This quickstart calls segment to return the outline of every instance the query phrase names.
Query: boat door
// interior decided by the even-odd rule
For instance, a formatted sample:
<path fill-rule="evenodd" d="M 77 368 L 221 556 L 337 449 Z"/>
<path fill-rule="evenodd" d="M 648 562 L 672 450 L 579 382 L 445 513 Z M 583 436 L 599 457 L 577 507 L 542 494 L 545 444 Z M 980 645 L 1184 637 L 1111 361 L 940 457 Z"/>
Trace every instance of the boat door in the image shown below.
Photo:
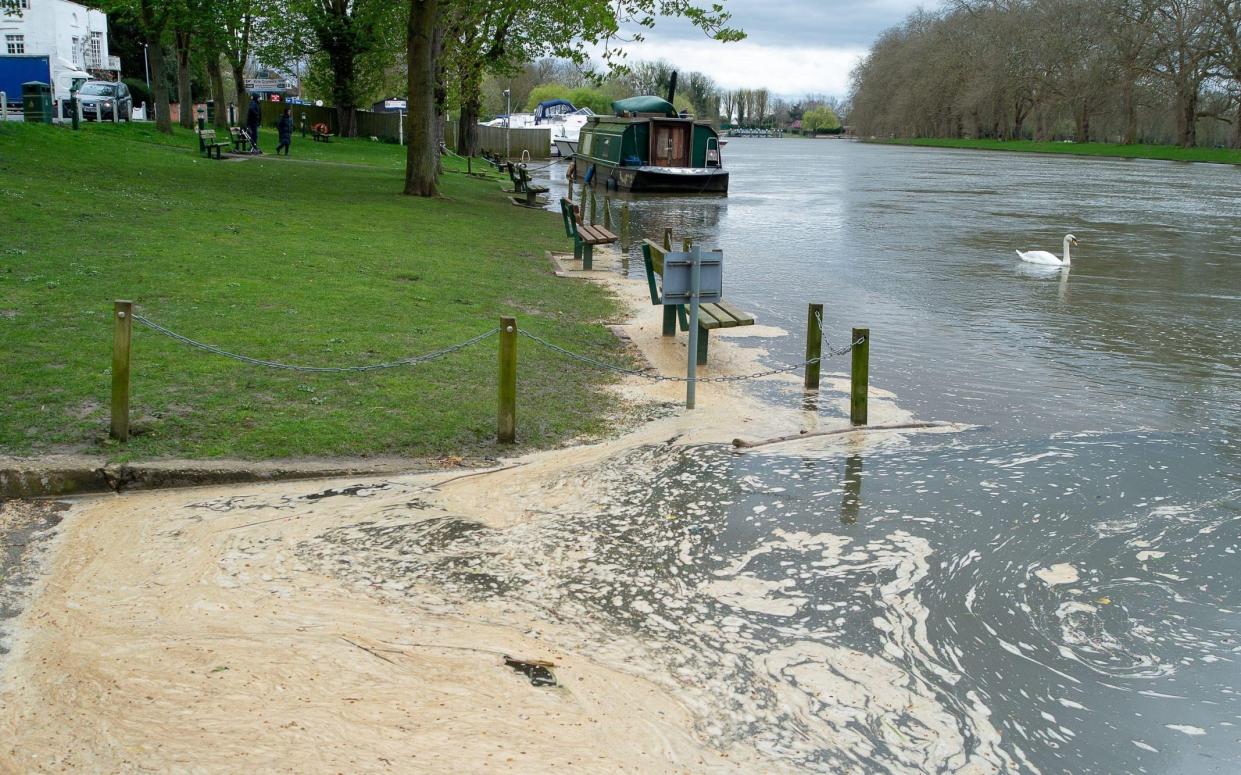
<path fill-rule="evenodd" d="M 692 124 L 681 121 L 652 121 L 650 163 L 655 166 L 678 167 L 689 167 L 690 143 Z"/>

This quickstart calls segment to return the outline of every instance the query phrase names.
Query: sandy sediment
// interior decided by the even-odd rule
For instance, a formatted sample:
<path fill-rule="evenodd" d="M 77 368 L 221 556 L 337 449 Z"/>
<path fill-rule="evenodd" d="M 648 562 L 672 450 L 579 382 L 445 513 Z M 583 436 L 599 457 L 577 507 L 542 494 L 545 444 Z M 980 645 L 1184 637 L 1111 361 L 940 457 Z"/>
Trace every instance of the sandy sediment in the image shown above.
<path fill-rule="evenodd" d="M 605 443 L 529 455 L 493 472 L 458 477 L 445 473 L 293 484 L 277 483 L 95 497 L 79 501 L 65 516 L 45 570 L 0 667 L 0 771 L 367 772 L 396 771 L 647 772 L 774 771 L 780 768 L 740 742 L 725 752 L 714 749 L 696 732 L 693 714 L 674 690 L 592 654 L 569 648 L 564 624 L 460 601 L 441 606 L 440 590 L 404 587 L 402 595 L 386 595 L 394 579 L 334 573 L 307 562 L 297 545 L 335 528 L 367 524 L 392 513 L 446 514 L 499 528 L 596 496 L 591 478 L 565 474 L 647 444 L 727 443 L 737 436 L 761 438 L 846 424 L 845 379 L 828 366 L 821 403 L 804 410 L 773 408 L 730 384 L 701 384 L 697 411 L 674 413 Z M 644 295 L 646 287 L 603 271 L 582 274 L 562 261 L 563 273 L 605 283 L 632 306 L 633 319 L 621 328 L 659 374 L 684 373 L 686 337 L 661 338 L 659 312 Z M 703 377 L 760 371 L 762 349 L 737 347 L 717 335 Z M 616 390 L 632 400 L 681 403 L 685 385 L 627 378 Z M 558 687 L 540 687 L 503 665 L 503 655 L 553 661 Z M 911 419 L 880 391 L 872 392 L 871 422 L 902 422 Z M 880 441 L 847 435 L 825 443 L 838 450 Z M 799 373 L 768 378 L 799 391 Z"/>

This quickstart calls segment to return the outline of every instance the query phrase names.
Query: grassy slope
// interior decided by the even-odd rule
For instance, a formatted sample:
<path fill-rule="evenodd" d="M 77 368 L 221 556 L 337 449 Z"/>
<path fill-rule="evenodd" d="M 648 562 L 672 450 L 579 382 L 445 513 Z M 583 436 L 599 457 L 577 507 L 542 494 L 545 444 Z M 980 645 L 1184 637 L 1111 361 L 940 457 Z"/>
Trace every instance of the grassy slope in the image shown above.
<path fill-rule="evenodd" d="M 0 364 L 5 408 L 0 413 L 0 453 L 25 454 L 56 450 L 110 451 L 117 458 L 169 456 L 260 458 L 315 455 L 397 454 L 401 455 L 484 454 L 494 450 L 496 339 L 429 365 L 362 374 L 303 374 L 256 368 L 185 347 L 136 324 L 132 415 L 139 432 L 124 450 L 106 439 L 113 298 L 133 299 L 142 314 L 183 334 L 256 357 L 309 365 L 351 365 L 400 358 L 453 344 L 496 325 L 499 314 L 514 313 L 528 330 L 570 338 L 575 349 L 616 355 L 615 339 L 597 323 L 618 313 L 614 303 L 593 285 L 554 278 L 542 251 L 567 244 L 555 215 L 512 207 L 495 184 L 446 173 L 441 200 L 402 197 L 403 148 L 363 141 L 316 144 L 294 141 L 294 160 L 270 158 L 220 163 L 200 158 L 194 136 L 181 129 L 170 144 L 147 127 L 86 126 L 83 131 L 13 124 L 0 128 Z M 519 348 L 519 435 L 522 443 L 545 446 L 604 428 L 597 373 L 580 371 L 522 339 Z"/>
<path fill-rule="evenodd" d="M 1234 164 L 1241 164 L 1241 150 L 1208 148 L 1183 148 L 1179 146 L 1149 145 L 1129 145 L 1102 143 L 1079 143 L 921 138 L 877 140 L 871 142 L 933 147 L 964 148 L 972 149 L 1093 156 Z"/>

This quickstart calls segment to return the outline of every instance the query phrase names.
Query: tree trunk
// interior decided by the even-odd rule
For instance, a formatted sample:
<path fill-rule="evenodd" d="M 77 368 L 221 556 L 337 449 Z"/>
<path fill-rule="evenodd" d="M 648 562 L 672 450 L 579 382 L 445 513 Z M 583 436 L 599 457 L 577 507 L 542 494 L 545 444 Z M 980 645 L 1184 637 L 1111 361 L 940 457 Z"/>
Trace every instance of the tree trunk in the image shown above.
<path fill-rule="evenodd" d="M 334 47 L 327 52 L 333 73 L 332 97 L 337 111 L 337 134 L 342 137 L 357 137 L 357 131 L 355 91 L 356 65 L 353 49 L 346 45 Z"/>
<path fill-rule="evenodd" d="M 1193 147 L 1196 142 L 1196 130 L 1198 99 L 1197 83 L 1192 85 L 1180 88 L 1177 122 L 1178 142 L 1182 147 L 1187 148 Z"/>
<path fill-rule="evenodd" d="M 235 90 L 235 120 L 237 125 L 243 124 L 245 117 L 243 114 L 247 107 L 248 95 L 245 88 L 244 77 L 244 62 L 238 63 L 230 61 L 230 66 L 233 78 Z"/>
<path fill-rule="evenodd" d="M 174 34 L 176 44 L 178 100 L 180 114 L 178 123 L 184 128 L 191 129 L 195 127 L 195 114 L 192 96 L 190 69 L 190 52 L 191 32 L 187 30 L 176 30 Z"/>
<path fill-rule="evenodd" d="M 443 155 L 439 149 L 445 147 L 444 134 L 447 118 L 447 102 L 448 96 L 446 84 L 447 74 L 442 55 L 444 36 L 443 25 L 436 24 L 433 30 L 432 55 L 434 82 L 434 91 L 433 95 L 434 109 L 433 139 L 435 150 L 436 176 L 443 175 Z"/>
<path fill-rule="evenodd" d="M 1234 134 L 1233 143 L 1233 147 L 1237 149 L 1241 149 L 1241 98 L 1238 102 L 1234 117 L 1233 126 Z"/>
<path fill-rule="evenodd" d="M 1130 74 L 1124 82 L 1122 90 L 1122 100 L 1124 119 L 1124 129 L 1122 141 L 1125 145 L 1137 143 L 1137 118 L 1135 78 Z"/>
<path fill-rule="evenodd" d="M 460 87 L 460 110 L 457 137 L 457 153 L 466 156 L 471 156 L 477 154 L 478 121 L 481 110 L 481 80 L 477 68 L 471 68 L 470 72 L 462 76 Z"/>
<path fill-rule="evenodd" d="M 407 34 L 407 63 L 408 135 L 406 176 L 404 195 L 429 197 L 438 195 L 436 172 L 438 150 L 434 144 L 434 121 L 435 115 L 434 92 L 435 63 L 434 59 L 435 29 L 438 21 L 439 0 L 410 0 Z"/>
<path fill-rule="evenodd" d="M 155 123 L 158 131 L 169 134 L 173 131 L 170 116 L 169 95 L 164 72 L 164 53 L 159 35 L 154 41 L 148 41 L 148 49 L 151 62 L 151 72 L 153 91 L 153 101 L 156 114 Z"/>
<path fill-rule="evenodd" d="M 227 102 L 227 97 L 225 93 L 222 70 L 220 63 L 219 53 L 215 51 L 208 52 L 206 64 L 214 106 L 214 126 L 218 129 L 228 129 Z"/>
<path fill-rule="evenodd" d="M 1076 119 L 1076 124 L 1075 141 L 1080 143 L 1089 142 L 1090 123 L 1089 112 L 1089 102 L 1083 99 L 1078 108 Z"/>

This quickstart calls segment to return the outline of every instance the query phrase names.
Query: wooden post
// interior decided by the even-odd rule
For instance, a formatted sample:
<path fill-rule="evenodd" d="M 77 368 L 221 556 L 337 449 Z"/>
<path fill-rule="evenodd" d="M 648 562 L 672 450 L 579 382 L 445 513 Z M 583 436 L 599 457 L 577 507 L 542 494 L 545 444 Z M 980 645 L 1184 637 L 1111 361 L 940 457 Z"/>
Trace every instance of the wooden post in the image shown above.
<path fill-rule="evenodd" d="M 821 318 L 823 305 L 811 303 L 808 307 L 805 359 L 807 363 L 805 373 L 804 387 L 809 390 L 818 390 L 820 386 L 821 363 L 818 359 L 822 356 L 822 331 Z"/>
<path fill-rule="evenodd" d="M 603 202 L 603 227 L 610 232 L 612 229 L 612 224 L 610 198 L 605 195 Z"/>
<path fill-rule="evenodd" d="M 596 202 L 596 197 L 593 187 L 590 192 L 590 202 L 589 225 L 593 226 L 596 222 L 596 213 L 597 209 Z"/>
<path fill-rule="evenodd" d="M 853 425 L 867 425 L 868 376 L 869 364 L 869 329 L 853 328 L 851 341 L 855 342 L 852 351 L 850 418 Z"/>
<path fill-rule="evenodd" d="M 111 437 L 123 442 L 128 441 L 129 431 L 130 364 L 131 360 L 132 321 L 133 302 L 125 300 L 115 300 L 114 305 L 114 334 L 112 364 Z"/>
<path fill-rule="evenodd" d="M 671 251 L 672 247 L 672 231 L 671 227 L 667 227 L 664 229 L 663 240 L 663 246 L 666 251 Z"/>
<path fill-rule="evenodd" d="M 621 234 L 622 242 L 627 245 L 629 240 L 629 224 L 630 220 L 629 201 L 623 201 L 621 208 Z"/>
<path fill-rule="evenodd" d="M 497 441 L 501 443 L 514 443 L 516 426 L 516 384 L 517 362 L 517 320 L 513 317 L 501 317 L 499 340 L 499 375 Z"/>
<path fill-rule="evenodd" d="M 472 175 L 472 155 L 467 157 L 467 175 Z"/>

